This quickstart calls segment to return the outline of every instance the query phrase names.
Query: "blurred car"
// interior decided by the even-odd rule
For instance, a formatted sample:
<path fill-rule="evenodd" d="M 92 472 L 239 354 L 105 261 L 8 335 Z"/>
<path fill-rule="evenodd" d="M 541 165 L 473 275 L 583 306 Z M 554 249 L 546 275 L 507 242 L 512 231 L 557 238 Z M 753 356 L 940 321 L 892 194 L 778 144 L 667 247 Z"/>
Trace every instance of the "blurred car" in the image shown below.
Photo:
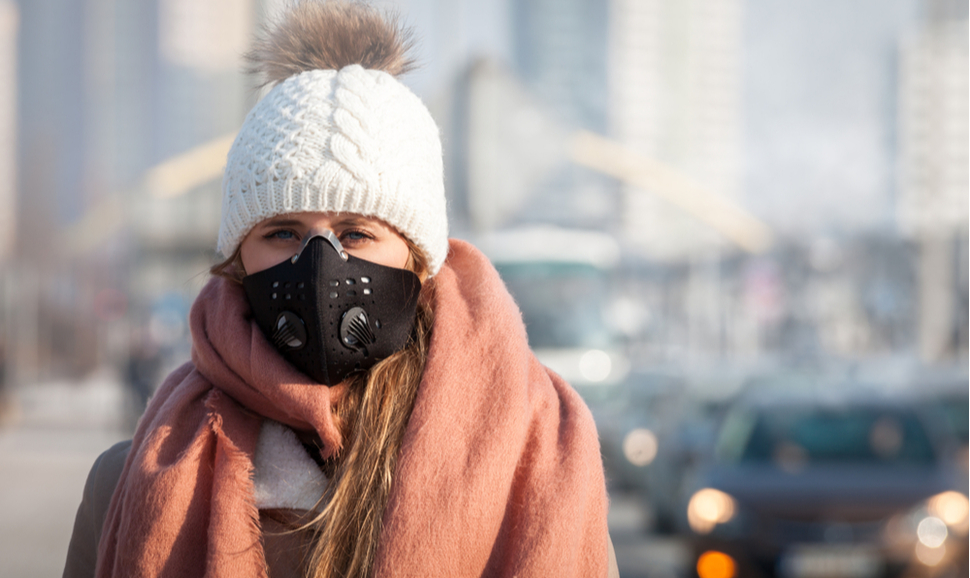
<path fill-rule="evenodd" d="M 818 393 L 758 397 L 739 402 L 726 416 L 718 438 L 715 461 L 700 471 L 686 497 L 682 518 L 691 542 L 699 578 L 767 577 L 806 578 L 829 576 L 864 578 L 880 576 L 966 576 L 968 499 L 941 440 L 919 410 L 919 406 L 904 399 L 890 399 L 850 386 Z"/>
<path fill-rule="evenodd" d="M 970 400 L 968 394 L 968 380 L 964 376 L 962 379 L 948 380 L 942 383 L 926 383 L 921 381 L 914 384 L 914 388 L 922 393 L 927 410 L 933 417 L 934 423 L 948 439 L 948 456 L 952 461 L 957 472 L 962 476 L 960 485 L 964 487 L 968 486 L 968 469 L 970 469 L 970 459 L 968 427 L 970 423 Z"/>
<path fill-rule="evenodd" d="M 681 370 L 657 368 L 632 372 L 620 392 L 609 406 L 610 412 L 603 411 L 598 419 L 603 457 L 610 488 L 637 495 L 643 512 L 644 531 L 661 534 L 670 534 L 676 531 L 676 519 L 680 511 L 683 481 L 699 464 L 707 461 L 713 449 L 718 427 L 730 402 L 746 379 L 747 371 L 721 367 L 711 374 L 685 373 Z"/>
<path fill-rule="evenodd" d="M 611 489 L 636 492 L 644 491 L 646 487 L 645 469 L 655 466 L 655 461 L 661 451 L 666 452 L 668 448 L 668 434 L 683 412 L 683 381 L 679 376 L 656 372 L 646 373 L 638 372 L 631 375 L 609 402 L 594 410 L 601 442 L 601 448 L 608 481 Z"/>

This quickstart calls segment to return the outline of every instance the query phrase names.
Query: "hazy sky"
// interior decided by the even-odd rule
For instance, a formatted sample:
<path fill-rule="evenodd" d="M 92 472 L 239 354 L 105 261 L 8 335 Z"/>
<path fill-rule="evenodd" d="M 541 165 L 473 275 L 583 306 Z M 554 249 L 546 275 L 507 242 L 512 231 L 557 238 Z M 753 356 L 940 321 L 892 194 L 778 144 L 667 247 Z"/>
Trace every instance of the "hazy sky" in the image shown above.
<path fill-rule="evenodd" d="M 781 228 L 808 231 L 877 227 L 892 224 L 896 138 L 897 50 L 900 40 L 916 26 L 918 5 L 915 0 L 785 0 L 746 0 L 744 31 L 744 116 L 745 200 L 751 209 Z"/>
<path fill-rule="evenodd" d="M 777 228 L 807 233 L 892 226 L 894 185 L 897 49 L 899 41 L 917 25 L 919 0 L 744 0 L 743 98 L 742 203 Z M 383 4 L 396 7 L 417 30 L 423 67 L 405 79 L 424 99 L 433 99 L 446 89 L 449 79 L 472 55 L 489 54 L 508 61 L 510 56 L 509 0 L 482 2 L 466 0 L 386 0 Z"/>
<path fill-rule="evenodd" d="M 445 90 L 451 78 L 471 59 L 484 54 L 508 61 L 511 44 L 508 5 L 511 0 L 381 0 L 378 4 L 396 9 L 415 30 L 418 42 L 418 51 L 421 67 L 408 75 L 404 80 L 423 98 L 433 98 L 441 91 Z"/>

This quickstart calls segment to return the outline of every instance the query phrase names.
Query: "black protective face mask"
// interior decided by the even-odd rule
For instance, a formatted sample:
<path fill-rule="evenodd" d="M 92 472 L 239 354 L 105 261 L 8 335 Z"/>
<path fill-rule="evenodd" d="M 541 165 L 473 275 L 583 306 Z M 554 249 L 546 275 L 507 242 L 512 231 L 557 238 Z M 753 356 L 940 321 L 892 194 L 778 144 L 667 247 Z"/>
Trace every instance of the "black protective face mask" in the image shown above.
<path fill-rule="evenodd" d="M 405 346 L 414 328 L 416 306 L 421 286 L 420 279 L 411 271 L 381 265 L 351 256 L 345 252 L 332 231 L 308 235 L 296 256 L 277 265 L 244 278 L 243 283 L 255 320 L 267 338 L 290 363 L 320 383 L 330 386 L 341 382 L 353 372 L 366 370 Z"/>

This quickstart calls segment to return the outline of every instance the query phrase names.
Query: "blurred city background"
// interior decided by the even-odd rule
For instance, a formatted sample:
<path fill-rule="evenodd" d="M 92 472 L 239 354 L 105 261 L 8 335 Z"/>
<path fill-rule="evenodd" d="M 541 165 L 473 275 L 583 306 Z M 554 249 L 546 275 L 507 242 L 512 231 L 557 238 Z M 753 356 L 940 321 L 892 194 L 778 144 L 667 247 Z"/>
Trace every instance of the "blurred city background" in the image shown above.
<path fill-rule="evenodd" d="M 491 256 L 521 306 L 534 350 L 583 394 L 597 419 L 612 497 L 611 533 L 625 577 L 967 575 L 968 155 L 968 4 L 961 0 L 400 0 L 376 3 L 399 12 L 417 34 L 420 68 L 402 78 L 428 105 L 442 130 L 452 236 L 470 239 Z M 0 0 L 0 506 L 0 576 L 59 576 L 85 474 L 99 451 L 129 434 L 159 379 L 189 358 L 188 310 L 214 262 L 221 200 L 220 176 L 235 132 L 260 94 L 241 60 L 255 31 L 281 9 L 283 0 Z"/>

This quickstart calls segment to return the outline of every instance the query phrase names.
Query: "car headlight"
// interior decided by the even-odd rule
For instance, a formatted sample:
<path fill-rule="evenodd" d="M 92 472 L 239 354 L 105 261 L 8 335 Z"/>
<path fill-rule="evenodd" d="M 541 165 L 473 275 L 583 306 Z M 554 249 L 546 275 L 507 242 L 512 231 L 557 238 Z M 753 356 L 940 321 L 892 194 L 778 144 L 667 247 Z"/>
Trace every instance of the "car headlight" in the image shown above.
<path fill-rule="evenodd" d="M 967 534 L 968 520 L 970 513 L 970 502 L 967 497 L 957 491 L 947 491 L 934 496 L 927 501 L 927 509 L 928 513 L 942 521 L 950 530 L 963 535 Z"/>
<path fill-rule="evenodd" d="M 934 516 L 925 516 L 918 524 L 916 533 L 918 541 L 925 546 L 929 548 L 938 548 L 944 544 L 948 535 L 947 525 L 940 519 Z"/>
<path fill-rule="evenodd" d="M 723 524 L 731 520 L 735 515 L 737 508 L 735 500 L 727 493 L 711 488 L 703 488 L 694 493 L 688 502 L 687 511 L 688 522 L 692 530 L 699 534 L 708 534 L 719 524 Z"/>
<path fill-rule="evenodd" d="M 965 536 L 967 533 L 970 504 L 966 496 L 958 492 L 949 491 L 935 495 L 906 513 L 895 516 L 886 524 L 886 536 L 888 544 L 896 548 L 901 552 L 910 551 L 923 565 L 936 566 L 947 556 L 947 543 L 950 536 Z"/>

